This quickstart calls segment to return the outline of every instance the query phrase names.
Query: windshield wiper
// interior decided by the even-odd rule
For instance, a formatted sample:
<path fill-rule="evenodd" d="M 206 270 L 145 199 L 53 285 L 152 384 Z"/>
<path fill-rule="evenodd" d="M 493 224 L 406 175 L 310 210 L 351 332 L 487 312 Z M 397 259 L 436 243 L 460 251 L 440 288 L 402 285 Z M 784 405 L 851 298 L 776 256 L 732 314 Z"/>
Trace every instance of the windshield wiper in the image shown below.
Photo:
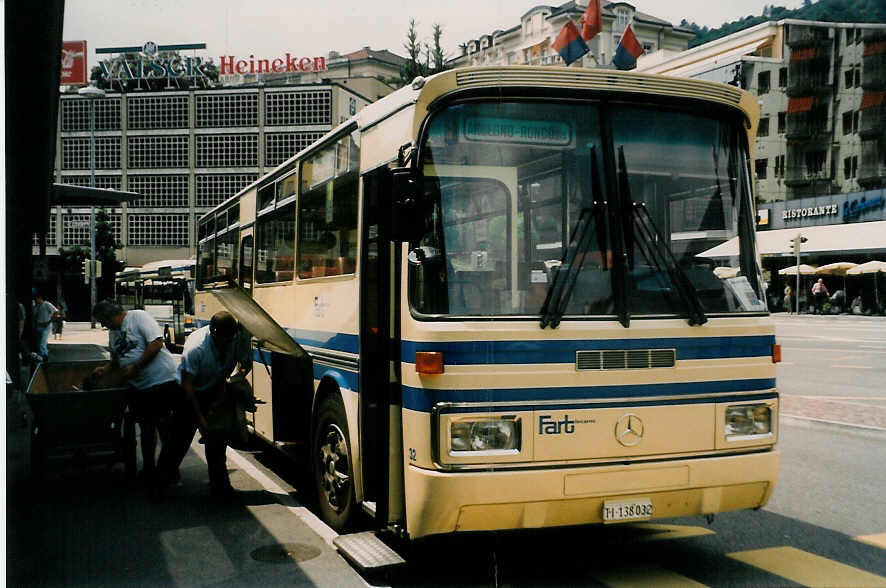
<path fill-rule="evenodd" d="M 701 325 L 708 321 L 695 288 L 675 258 L 663 235 L 654 222 L 644 202 L 632 202 L 623 147 L 618 147 L 618 171 L 622 202 L 632 203 L 630 213 L 635 230 L 633 244 L 638 247 L 649 262 L 653 264 L 659 272 L 666 271 L 680 298 L 686 305 L 689 317 L 688 321 L 690 325 Z"/>
<path fill-rule="evenodd" d="M 559 267 L 553 268 L 551 283 L 547 291 L 545 300 L 541 310 L 540 329 L 550 325 L 552 329 L 557 327 L 561 321 L 584 263 L 591 239 L 591 222 L 596 223 L 598 247 L 601 252 L 603 270 L 607 269 L 606 252 L 605 211 L 607 204 L 601 197 L 598 181 L 598 173 L 595 148 L 590 148 L 590 181 L 592 186 L 593 202 L 591 207 L 583 207 L 566 251 Z"/>

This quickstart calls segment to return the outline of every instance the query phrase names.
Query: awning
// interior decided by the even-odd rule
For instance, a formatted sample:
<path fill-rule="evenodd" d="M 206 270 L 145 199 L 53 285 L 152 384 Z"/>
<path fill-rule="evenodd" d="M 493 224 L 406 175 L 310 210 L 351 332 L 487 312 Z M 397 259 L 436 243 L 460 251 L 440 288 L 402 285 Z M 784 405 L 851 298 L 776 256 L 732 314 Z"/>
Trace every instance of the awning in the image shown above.
<path fill-rule="evenodd" d="M 112 206 L 144 197 L 140 193 L 80 186 L 66 184 L 52 183 L 51 206 L 78 206 L 107 205 Z"/>
<path fill-rule="evenodd" d="M 835 252 L 848 253 L 857 252 L 886 251 L 886 221 L 870 222 L 782 229 L 756 232 L 760 255 L 766 256 L 785 255 L 793 253 L 791 240 L 800 233 L 809 240 L 802 245 L 801 253 L 826 253 Z M 700 254 L 700 256 L 712 258 L 738 256 L 738 238 L 734 238 Z"/>
<path fill-rule="evenodd" d="M 789 99 L 787 113 L 791 114 L 809 111 L 815 103 L 815 97 L 795 97 Z"/>
<path fill-rule="evenodd" d="M 860 110 L 880 106 L 883 102 L 886 91 L 866 91 L 863 95 Z"/>
<path fill-rule="evenodd" d="M 791 52 L 790 61 L 793 62 L 803 61 L 811 59 L 815 56 L 815 47 L 811 47 L 807 48 L 798 49 Z"/>
<path fill-rule="evenodd" d="M 878 54 L 886 53 L 886 41 L 878 41 L 880 42 L 866 44 L 866 46 L 863 55 L 865 57 Z"/>

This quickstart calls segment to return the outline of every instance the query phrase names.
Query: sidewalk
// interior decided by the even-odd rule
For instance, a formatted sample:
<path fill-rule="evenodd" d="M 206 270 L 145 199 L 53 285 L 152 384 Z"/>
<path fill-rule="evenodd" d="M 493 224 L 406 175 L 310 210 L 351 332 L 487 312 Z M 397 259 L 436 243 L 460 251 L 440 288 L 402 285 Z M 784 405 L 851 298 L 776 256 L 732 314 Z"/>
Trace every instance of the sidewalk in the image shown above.
<path fill-rule="evenodd" d="M 6 583 L 10 585 L 140 585 L 145 586 L 178 585 L 362 586 L 366 585 L 330 544 L 296 513 L 305 508 L 298 503 L 298 494 L 278 481 L 273 492 L 266 489 L 244 465 L 246 459 L 227 459 L 232 482 L 241 493 L 235 502 L 220 501 L 208 496 L 204 450 L 195 440 L 180 468 L 181 482 L 169 490 L 164 501 L 152 502 L 141 480 L 126 478 L 121 463 L 111 467 L 70 464 L 52 471 L 41 481 L 30 474 L 30 436 L 32 419 L 23 390 L 7 394 L 7 500 Z M 89 323 L 67 323 L 61 341 L 49 341 L 51 360 L 63 361 L 96 352 L 106 353 L 108 332 L 100 328 L 91 329 Z"/>

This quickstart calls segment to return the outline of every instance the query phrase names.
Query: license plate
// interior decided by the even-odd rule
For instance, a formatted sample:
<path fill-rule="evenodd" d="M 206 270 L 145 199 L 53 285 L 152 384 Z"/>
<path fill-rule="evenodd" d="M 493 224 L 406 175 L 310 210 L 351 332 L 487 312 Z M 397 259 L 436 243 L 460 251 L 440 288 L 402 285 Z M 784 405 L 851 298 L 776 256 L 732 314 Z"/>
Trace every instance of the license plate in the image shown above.
<path fill-rule="evenodd" d="M 653 517 L 653 506 L 650 498 L 622 501 L 604 501 L 603 506 L 603 522 L 614 522 L 638 520 L 645 520 Z"/>

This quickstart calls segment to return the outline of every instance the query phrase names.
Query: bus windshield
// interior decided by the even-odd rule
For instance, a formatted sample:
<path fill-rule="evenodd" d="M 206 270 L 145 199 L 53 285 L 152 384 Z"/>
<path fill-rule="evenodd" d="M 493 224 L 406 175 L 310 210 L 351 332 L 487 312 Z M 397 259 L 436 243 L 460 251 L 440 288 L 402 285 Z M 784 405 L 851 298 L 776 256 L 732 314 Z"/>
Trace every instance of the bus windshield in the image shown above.
<path fill-rule="evenodd" d="M 620 306 L 634 316 L 691 316 L 692 304 L 708 315 L 766 311 L 755 247 L 753 215 L 749 186 L 747 144 L 740 118 L 642 105 L 513 100 L 454 104 L 437 113 L 428 125 L 421 151 L 426 210 L 425 234 L 410 252 L 410 304 L 417 314 L 471 316 L 539 315 L 555 284 L 569 271 L 569 284 L 555 293 L 562 315 L 615 317 Z"/>

